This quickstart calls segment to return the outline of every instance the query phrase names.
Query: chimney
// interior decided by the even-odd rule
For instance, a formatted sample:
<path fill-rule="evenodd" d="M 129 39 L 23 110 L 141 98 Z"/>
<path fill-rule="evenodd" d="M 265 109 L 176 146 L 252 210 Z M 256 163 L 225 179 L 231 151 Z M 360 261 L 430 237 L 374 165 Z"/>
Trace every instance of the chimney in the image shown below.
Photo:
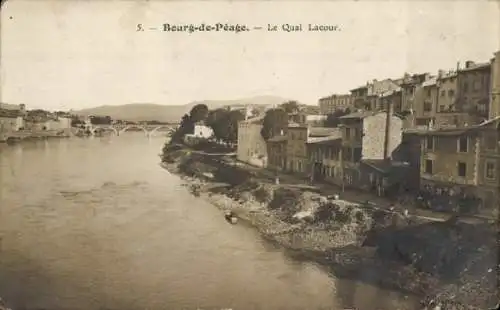
<path fill-rule="evenodd" d="M 474 64 L 474 62 L 469 60 L 470 61 L 466 61 L 465 66 L 465 68 L 471 68 Z"/>

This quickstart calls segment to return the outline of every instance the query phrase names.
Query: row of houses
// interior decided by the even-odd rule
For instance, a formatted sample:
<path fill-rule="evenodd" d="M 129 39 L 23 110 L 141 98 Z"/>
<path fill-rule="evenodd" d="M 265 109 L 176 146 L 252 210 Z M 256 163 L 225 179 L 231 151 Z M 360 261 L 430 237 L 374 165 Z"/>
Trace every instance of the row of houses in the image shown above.
<path fill-rule="evenodd" d="M 299 112 L 289 114 L 289 125 L 278 134 L 265 141 L 260 134 L 263 117 L 248 119 L 239 123 L 237 158 L 241 161 L 260 167 L 297 175 L 343 187 L 351 187 L 371 192 L 376 195 L 414 198 L 423 206 L 438 210 L 492 214 L 498 212 L 500 197 L 500 51 L 489 63 L 477 64 L 470 61 L 462 68 L 447 72 L 441 71 L 435 77 L 428 74 L 406 75 L 400 79 L 374 80 L 353 90 L 348 94 L 330 96 L 319 99 L 319 107 L 323 115 L 305 116 Z M 319 127 L 321 122 L 313 122 L 310 118 L 319 119 L 339 109 L 356 111 L 340 117 L 338 128 Z"/>
<path fill-rule="evenodd" d="M 403 117 L 386 108 L 386 111 L 365 111 L 353 113 L 340 117 L 340 125 L 336 128 L 315 127 L 308 124 L 291 123 L 279 134 L 265 141 L 260 134 L 263 118 L 259 117 L 243 121 L 239 123 L 237 158 L 251 165 L 284 173 L 289 173 L 316 181 L 328 183 L 339 187 L 363 190 L 379 196 L 406 197 L 417 198 L 426 207 L 438 210 L 483 213 L 490 215 L 497 211 L 500 194 L 500 116 L 477 125 L 458 128 L 424 129 L 405 129 Z"/>
<path fill-rule="evenodd" d="M 351 90 L 349 94 L 336 94 L 320 98 L 318 104 L 322 114 L 329 114 L 336 110 L 346 108 L 379 111 L 388 104 L 392 105 L 395 113 L 410 115 L 408 127 L 421 128 L 431 125 L 435 127 L 446 128 L 477 124 L 500 115 L 500 51 L 495 53 L 493 58 L 489 62 L 477 63 L 470 61 L 466 61 L 464 66 L 460 66 L 460 62 L 453 70 L 440 70 L 434 75 L 429 73 L 417 74 L 405 74 L 400 78 L 393 79 L 373 80 Z"/>
<path fill-rule="evenodd" d="M 16 131 L 27 130 L 37 131 L 48 130 L 67 130 L 71 128 L 71 118 L 54 115 L 47 115 L 47 113 L 40 114 L 40 113 L 30 113 L 26 109 L 24 104 L 18 104 L 20 105 L 2 103 L 0 110 L 0 133 L 3 134 Z"/>

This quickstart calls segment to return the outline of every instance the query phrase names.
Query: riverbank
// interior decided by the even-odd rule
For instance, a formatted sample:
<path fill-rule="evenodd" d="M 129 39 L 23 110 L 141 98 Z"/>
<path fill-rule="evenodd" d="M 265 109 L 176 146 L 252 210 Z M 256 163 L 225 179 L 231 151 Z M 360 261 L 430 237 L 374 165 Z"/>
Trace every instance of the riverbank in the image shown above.
<path fill-rule="evenodd" d="M 222 210 L 230 210 L 259 230 L 262 236 L 288 249 L 297 257 L 315 261 L 327 267 L 338 277 L 346 277 L 429 299 L 440 300 L 443 309 L 486 309 L 494 302 L 496 290 L 495 234 L 491 227 L 482 227 L 449 221 L 433 222 L 368 208 L 342 200 L 331 200 L 312 187 L 287 184 L 274 184 L 273 180 L 260 177 L 221 156 L 190 152 L 179 147 L 169 151 L 162 166 L 170 172 L 181 176 L 189 190 L 195 195 L 210 202 Z"/>
<path fill-rule="evenodd" d="M 0 143 L 15 143 L 24 141 L 43 140 L 55 138 L 67 138 L 72 137 L 70 133 L 52 130 L 50 131 L 19 131 L 11 133 L 7 135 L 0 135 Z"/>

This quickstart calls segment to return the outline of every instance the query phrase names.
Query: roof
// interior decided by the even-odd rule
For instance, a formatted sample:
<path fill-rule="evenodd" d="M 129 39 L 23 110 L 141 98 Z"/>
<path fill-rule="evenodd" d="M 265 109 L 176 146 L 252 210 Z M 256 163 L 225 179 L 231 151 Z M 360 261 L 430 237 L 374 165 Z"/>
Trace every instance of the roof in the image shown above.
<path fill-rule="evenodd" d="M 339 136 L 328 136 L 326 137 L 312 137 L 308 138 L 307 142 L 305 142 L 309 145 L 313 144 L 316 145 L 329 145 L 338 143 L 342 141 L 342 138 Z"/>
<path fill-rule="evenodd" d="M 477 125 L 473 125 L 465 127 L 451 128 L 429 129 L 409 129 L 404 132 L 407 133 L 411 133 L 424 136 L 428 135 L 451 136 L 455 136 L 465 134 L 473 131 L 477 129 L 480 129 L 487 125 L 495 122 L 500 120 L 500 115 L 494 118 L 481 123 Z"/>
<path fill-rule="evenodd" d="M 267 140 L 269 142 L 283 142 L 287 140 L 287 136 L 281 135 L 277 135 L 279 136 L 275 136 Z"/>
<path fill-rule="evenodd" d="M 432 77 L 431 79 L 427 80 L 422 83 L 422 87 L 424 87 L 435 86 L 437 83 L 437 77 Z"/>
<path fill-rule="evenodd" d="M 356 88 L 350 90 L 351 92 L 362 89 L 365 89 L 369 86 L 367 85 L 362 85 L 364 86 L 360 86 Z"/>
<path fill-rule="evenodd" d="M 472 63 L 472 65 L 468 68 L 460 69 L 459 72 L 464 72 L 478 70 L 483 69 L 487 69 L 492 66 L 491 65 L 488 61 L 487 63 Z"/>
<path fill-rule="evenodd" d="M 320 137 L 337 136 L 341 136 L 341 132 L 339 128 L 323 127 L 311 127 L 309 131 L 309 137 Z"/>
<path fill-rule="evenodd" d="M 402 90 L 399 86 L 398 88 L 391 90 L 386 91 L 380 94 L 380 97 L 387 97 L 402 91 Z"/>
<path fill-rule="evenodd" d="M 411 166 L 407 163 L 398 161 L 391 160 L 375 159 L 362 159 L 361 162 L 382 173 L 387 174 L 389 173 L 392 174 L 396 172 L 402 172 L 409 168 Z"/>
<path fill-rule="evenodd" d="M 438 80 L 444 80 L 457 77 L 457 72 L 455 71 L 452 71 L 450 72 L 443 73 L 439 78 L 438 76 Z"/>
<path fill-rule="evenodd" d="M 289 122 L 288 124 L 288 128 L 303 128 L 303 129 L 307 128 L 307 125 L 301 124 L 294 122 Z"/>
<path fill-rule="evenodd" d="M 376 112 L 370 111 L 360 111 L 362 112 L 358 112 L 350 113 L 350 114 L 339 117 L 339 119 L 361 119 L 365 118 L 369 116 L 372 116 L 376 114 Z"/>

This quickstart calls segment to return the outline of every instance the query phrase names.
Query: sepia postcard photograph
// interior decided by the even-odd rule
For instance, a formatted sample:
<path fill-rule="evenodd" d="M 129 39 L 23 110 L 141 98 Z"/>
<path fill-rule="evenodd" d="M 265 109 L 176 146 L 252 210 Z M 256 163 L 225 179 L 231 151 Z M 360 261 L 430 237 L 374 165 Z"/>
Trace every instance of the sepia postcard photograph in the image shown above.
<path fill-rule="evenodd" d="M 500 0 L 336 0 L 326 1 L 236 0 L 230 1 L 168 0 L 1 0 L 0 21 L 0 310 L 491 310 L 500 308 Z"/>

